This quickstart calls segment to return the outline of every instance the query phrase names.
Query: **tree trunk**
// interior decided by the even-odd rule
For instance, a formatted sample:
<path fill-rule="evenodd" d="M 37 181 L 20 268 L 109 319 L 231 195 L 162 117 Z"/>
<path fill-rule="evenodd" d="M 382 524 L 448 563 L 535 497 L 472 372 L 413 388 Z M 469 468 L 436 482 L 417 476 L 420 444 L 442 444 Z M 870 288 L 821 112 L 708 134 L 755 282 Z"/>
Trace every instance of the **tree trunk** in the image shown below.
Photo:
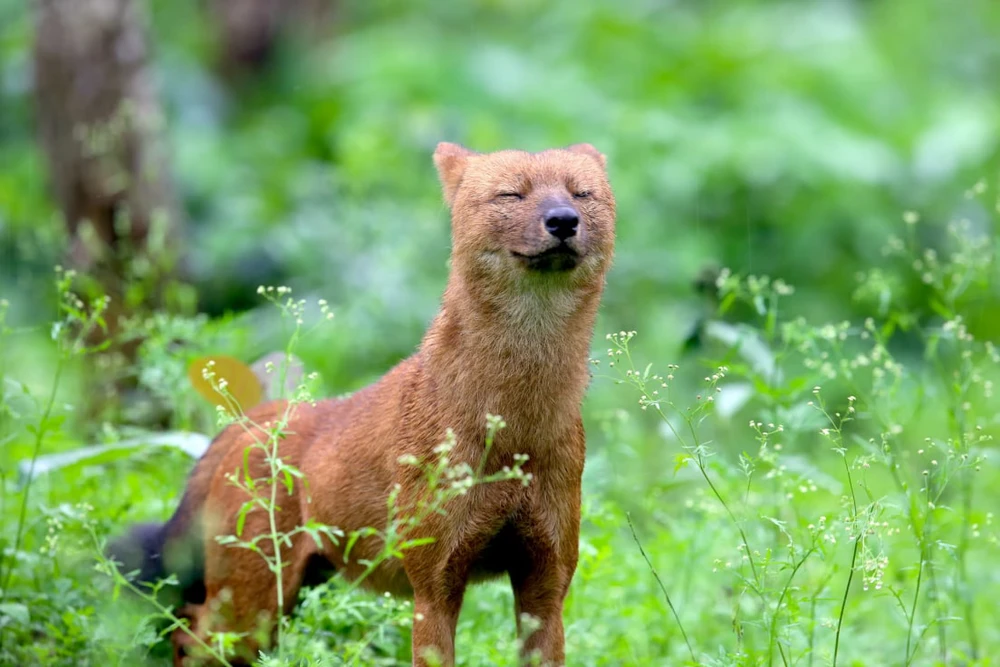
<path fill-rule="evenodd" d="M 48 162 L 53 192 L 64 216 L 70 240 L 70 265 L 97 281 L 99 289 L 112 298 L 107 320 L 112 339 L 118 334 L 121 315 L 141 315 L 163 305 L 163 289 L 176 261 L 181 220 L 170 180 L 166 151 L 160 137 L 163 117 L 153 85 L 142 6 L 134 0 L 35 0 L 36 28 L 34 51 L 35 89 L 40 140 Z M 132 361 L 137 342 L 114 347 Z"/>
<path fill-rule="evenodd" d="M 279 37 L 290 28 L 298 36 L 317 41 L 328 36 L 327 29 L 331 24 L 335 5 L 334 0 L 211 0 L 210 9 L 219 35 L 220 49 L 220 61 L 219 66 L 224 77 L 230 80 L 237 80 L 247 75 L 253 75 L 268 65 L 273 56 Z"/>

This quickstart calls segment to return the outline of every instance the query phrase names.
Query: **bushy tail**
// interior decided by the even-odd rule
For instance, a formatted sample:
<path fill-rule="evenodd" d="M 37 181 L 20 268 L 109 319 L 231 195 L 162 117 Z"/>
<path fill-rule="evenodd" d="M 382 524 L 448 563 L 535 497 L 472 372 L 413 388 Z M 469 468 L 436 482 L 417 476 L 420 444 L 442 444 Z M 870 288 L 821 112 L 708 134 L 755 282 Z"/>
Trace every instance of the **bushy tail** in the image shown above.
<path fill-rule="evenodd" d="M 108 545 L 106 556 L 117 562 L 119 571 L 130 581 L 144 590 L 172 575 L 177 579 L 177 585 L 163 586 L 159 589 L 158 600 L 164 605 L 175 606 L 190 602 L 201 603 L 204 599 L 204 572 L 199 541 L 186 534 L 176 535 L 177 516 L 166 524 L 150 523 L 136 524 L 124 535 Z"/>
<path fill-rule="evenodd" d="M 137 583 L 152 584 L 168 576 L 163 561 L 164 532 L 165 524 L 155 523 L 142 523 L 134 526 L 123 536 L 111 542 L 108 546 L 106 556 L 118 563 L 119 571 L 131 581 Z"/>
<path fill-rule="evenodd" d="M 239 434 L 231 426 L 218 435 L 195 466 L 189 478 L 187 487 L 180 503 L 171 519 L 164 524 L 145 523 L 136 525 L 108 546 L 107 555 L 120 563 L 119 570 L 137 585 L 152 585 L 170 576 L 176 577 L 178 586 L 163 586 L 158 597 L 163 604 L 174 605 L 189 603 L 201 604 L 205 601 L 202 510 L 218 464 L 229 450 L 233 434 Z M 251 411 L 250 417 L 258 422 L 270 417 L 268 412 Z M 266 405 L 262 409 L 277 410 Z"/>

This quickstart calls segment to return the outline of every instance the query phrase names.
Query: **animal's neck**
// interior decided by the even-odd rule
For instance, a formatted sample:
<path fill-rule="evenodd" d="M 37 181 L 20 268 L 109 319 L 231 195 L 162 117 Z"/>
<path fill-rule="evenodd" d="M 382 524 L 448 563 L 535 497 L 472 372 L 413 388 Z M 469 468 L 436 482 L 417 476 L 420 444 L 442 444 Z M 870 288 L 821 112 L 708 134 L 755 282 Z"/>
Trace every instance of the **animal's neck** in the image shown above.
<path fill-rule="evenodd" d="M 425 337 L 421 353 L 439 398 L 456 432 L 478 433 L 485 424 L 486 412 L 502 416 L 508 425 L 504 439 L 521 452 L 546 446 L 545 440 L 559 437 L 579 418 L 579 407 L 589 379 L 588 366 L 589 349 L 601 289 L 542 284 L 538 290 L 506 294 L 474 289 L 453 275 L 445 293 L 442 309 Z"/>

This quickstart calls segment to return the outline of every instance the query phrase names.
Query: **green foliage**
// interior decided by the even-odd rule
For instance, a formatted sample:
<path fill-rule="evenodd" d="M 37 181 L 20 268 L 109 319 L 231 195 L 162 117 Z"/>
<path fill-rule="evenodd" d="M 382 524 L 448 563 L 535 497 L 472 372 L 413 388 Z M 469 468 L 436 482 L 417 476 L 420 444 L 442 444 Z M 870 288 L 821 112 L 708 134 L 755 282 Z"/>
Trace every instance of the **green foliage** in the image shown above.
<path fill-rule="evenodd" d="M 713 571 L 725 571 L 736 595 L 729 615 L 734 637 L 720 655 L 725 664 L 788 664 L 818 656 L 834 664 L 853 647 L 872 640 L 866 619 L 883 614 L 896 621 L 878 626 L 878 642 L 863 651 L 881 665 L 896 659 L 909 666 L 937 656 L 937 664 L 992 655 L 996 620 L 977 571 L 985 566 L 998 545 L 994 534 L 982 540 L 981 520 L 991 524 L 996 501 L 979 482 L 997 424 L 991 404 L 1000 355 L 992 342 L 980 342 L 967 330 L 965 309 L 957 306 L 972 286 L 993 283 L 999 276 L 994 232 L 977 236 L 959 222 L 950 227 L 952 239 L 943 257 L 890 237 L 885 254 L 902 257 L 930 289 L 930 301 L 942 318 L 922 326 L 911 311 L 899 310 L 898 294 L 886 290 L 880 269 L 860 278 L 859 299 L 876 291 L 884 296 L 879 319 L 869 317 L 859 324 L 811 325 L 800 318 L 783 323 L 777 318 L 779 298 L 794 292 L 784 282 L 750 276 L 743 280 L 723 271 L 717 282 L 723 307 L 742 300 L 760 312 L 759 336 L 778 352 L 765 364 L 738 364 L 737 376 L 752 383 L 758 395 L 743 411 L 764 415 L 749 422 L 757 448 L 721 458 L 717 442 L 732 436 L 709 419 L 734 374 L 722 364 L 703 383 L 690 406 L 678 401 L 674 387 L 679 368 L 671 364 L 665 377 L 638 366 L 629 347 L 635 332 L 609 334 L 608 365 L 640 393 L 639 408 L 656 413 L 681 452 L 675 472 L 692 465 L 703 483 L 702 498 L 738 544 L 715 557 Z M 901 359 L 895 352 L 905 334 L 921 341 L 924 357 Z M 802 408 L 819 416 L 819 423 L 802 419 L 789 429 L 789 418 Z M 832 651 L 815 643 L 824 623 L 832 632 Z M 912 240 L 917 215 L 904 215 Z M 683 622 L 663 589 L 682 635 Z M 739 352 L 743 340 L 730 340 L 729 348 Z M 842 468 L 841 484 L 834 477 L 838 458 Z M 825 443 L 831 455 L 824 457 L 815 448 Z"/>
<path fill-rule="evenodd" d="M 447 269 L 448 229 L 429 155 L 442 138 L 483 150 L 590 142 L 607 154 L 619 210 L 617 253 L 598 330 L 614 331 L 585 405 L 588 445 L 580 563 L 566 607 L 567 650 L 573 665 L 986 664 L 1000 652 L 996 534 L 995 385 L 999 381 L 1000 283 L 996 263 L 1000 153 L 1000 10 L 995 3 L 887 0 L 799 3 L 764 0 L 588 3 L 527 1 L 342 3 L 336 34 L 321 42 L 287 38 L 272 66 L 249 85 L 226 87 L 213 71 L 217 39 L 199 4 L 156 1 L 148 3 L 175 177 L 188 216 L 187 263 L 207 316 L 155 314 L 127 326 L 144 340 L 136 368 L 141 386 L 170 411 L 172 428 L 212 433 L 217 416 L 188 390 L 186 368 L 195 357 L 223 351 L 249 361 L 291 342 L 328 395 L 344 393 L 369 382 L 411 351 L 437 306 Z M 95 545 L 135 521 L 170 515 L 192 460 L 177 447 L 135 447 L 146 435 L 116 423 L 90 424 L 78 413 L 90 384 L 82 329 L 101 324 L 64 283 L 53 293 L 50 267 L 64 261 L 65 233 L 50 198 L 32 121 L 30 12 L 24 2 L 0 0 L 0 298 L 0 664 L 167 664 L 161 620 L 172 615 L 119 592 L 122 581 L 94 570 Z M 282 653 L 263 657 L 262 664 L 406 664 L 412 607 L 336 580 L 309 591 L 283 632 Z M 496 582 L 470 590 L 459 624 L 458 653 L 463 665 L 513 664 L 517 653 L 511 592 Z M 330 300 L 334 325 L 299 338 L 300 320 L 326 315 L 326 304 L 284 315 L 253 300 L 254 288 L 273 279 Z M 272 481 L 298 483 L 293 471 L 271 455 Z M 698 296 L 689 287 L 705 266 L 722 266 Z M 39 456 L 74 451 L 58 467 L 35 467 Z M 78 458 L 76 452 L 95 439 L 109 447 Z"/>

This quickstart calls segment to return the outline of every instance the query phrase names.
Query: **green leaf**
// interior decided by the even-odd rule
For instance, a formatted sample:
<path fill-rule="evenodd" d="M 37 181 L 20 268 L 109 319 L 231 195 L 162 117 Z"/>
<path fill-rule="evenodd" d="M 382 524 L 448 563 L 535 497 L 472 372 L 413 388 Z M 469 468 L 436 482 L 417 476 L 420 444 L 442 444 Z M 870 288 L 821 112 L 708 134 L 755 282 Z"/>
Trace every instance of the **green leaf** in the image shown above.
<path fill-rule="evenodd" d="M 356 531 L 351 533 L 346 544 L 343 557 L 345 562 L 348 562 L 350 553 L 356 543 L 361 536 L 360 531 Z"/>
<path fill-rule="evenodd" d="M 398 545 L 398 550 L 403 551 L 416 547 L 431 544 L 436 541 L 434 537 L 427 537 L 423 538 L 418 538 L 406 541 Z"/>
<path fill-rule="evenodd" d="M 0 605 L 0 617 L 5 617 L 19 624 L 25 625 L 29 623 L 30 619 L 30 614 L 27 606 L 20 603 L 4 603 Z M 7 625 L 5 623 L 0 625 Z"/>
<path fill-rule="evenodd" d="M 243 451 L 243 461 L 242 470 L 244 474 L 244 482 L 248 487 L 252 488 L 253 482 L 250 472 L 249 459 L 251 447 L 245 447 Z"/>
<path fill-rule="evenodd" d="M 83 463 L 98 464 L 105 464 L 128 459 L 139 452 L 147 451 L 152 447 L 167 447 L 181 450 L 194 458 L 201 457 L 212 439 L 202 434 L 177 431 L 147 435 L 104 445 L 92 445 L 68 451 L 39 457 L 35 463 L 35 475 L 37 476 Z M 30 461 L 21 461 L 18 472 L 23 482 L 26 478 L 30 465 Z M 29 424 L 25 428 L 32 433 L 37 433 L 37 428 Z"/>
<path fill-rule="evenodd" d="M 737 351 L 752 367 L 754 372 L 775 383 L 780 382 L 781 375 L 777 367 L 776 360 L 774 354 L 759 332 L 749 327 L 733 325 L 719 320 L 710 320 L 705 323 L 704 332 L 707 338 L 718 342 Z"/>
<path fill-rule="evenodd" d="M 718 308 L 719 315 L 725 314 L 732 306 L 735 302 L 737 298 L 737 294 L 734 292 L 730 292 L 723 298 Z"/>
<path fill-rule="evenodd" d="M 937 298 L 932 298 L 929 303 L 932 310 L 946 320 L 954 319 L 955 315 L 946 305 L 942 303 Z"/>
<path fill-rule="evenodd" d="M 51 416 L 43 422 L 44 428 L 47 430 L 58 430 L 66 420 L 66 416 L 61 414 Z"/>
<path fill-rule="evenodd" d="M 242 535 L 245 522 L 247 516 L 252 509 L 254 504 L 253 499 L 243 504 L 238 515 L 236 529 L 236 535 L 240 536 Z"/>

